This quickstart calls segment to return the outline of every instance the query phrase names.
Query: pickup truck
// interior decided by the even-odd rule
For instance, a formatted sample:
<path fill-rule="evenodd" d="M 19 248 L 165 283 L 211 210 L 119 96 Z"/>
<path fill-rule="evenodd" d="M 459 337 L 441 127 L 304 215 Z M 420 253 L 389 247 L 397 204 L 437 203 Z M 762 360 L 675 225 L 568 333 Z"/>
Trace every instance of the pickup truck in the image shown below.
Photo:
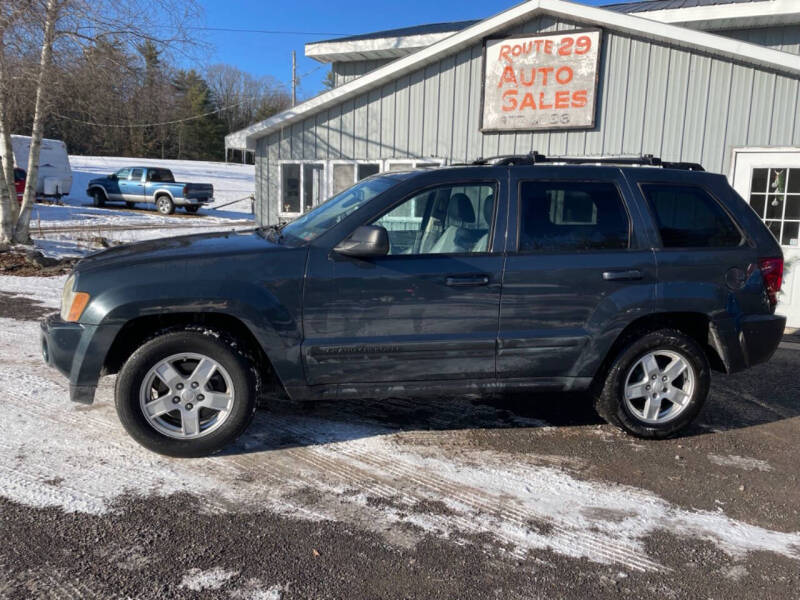
<path fill-rule="evenodd" d="M 159 212 L 165 215 L 173 214 L 176 206 L 184 208 L 188 213 L 196 213 L 200 206 L 213 201 L 213 185 L 208 184 L 176 182 L 170 169 L 146 167 L 126 167 L 109 176 L 90 180 L 87 187 L 87 195 L 91 197 L 95 206 L 102 206 L 111 201 L 124 201 L 130 209 L 137 203 L 153 203 Z"/>

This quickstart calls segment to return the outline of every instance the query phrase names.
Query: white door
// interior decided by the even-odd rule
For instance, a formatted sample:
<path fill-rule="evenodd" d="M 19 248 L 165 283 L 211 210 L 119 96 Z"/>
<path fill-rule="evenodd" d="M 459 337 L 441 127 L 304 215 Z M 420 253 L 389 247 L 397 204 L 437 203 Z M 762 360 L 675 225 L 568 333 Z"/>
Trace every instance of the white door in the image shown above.
<path fill-rule="evenodd" d="M 733 169 L 733 186 L 740 195 L 745 198 L 764 221 L 782 246 L 785 262 L 783 287 L 776 312 L 787 316 L 789 327 L 800 327 L 800 149 L 735 149 Z"/>

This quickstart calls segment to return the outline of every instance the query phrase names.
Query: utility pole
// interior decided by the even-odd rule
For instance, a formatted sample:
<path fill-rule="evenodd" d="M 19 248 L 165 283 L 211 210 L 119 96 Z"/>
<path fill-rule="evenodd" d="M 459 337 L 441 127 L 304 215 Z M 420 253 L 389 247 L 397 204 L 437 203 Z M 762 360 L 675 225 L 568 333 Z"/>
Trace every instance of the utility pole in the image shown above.
<path fill-rule="evenodd" d="M 296 65 L 296 53 L 293 49 L 292 54 L 292 84 L 291 88 L 292 92 L 292 107 L 296 106 L 296 90 L 297 86 Z"/>

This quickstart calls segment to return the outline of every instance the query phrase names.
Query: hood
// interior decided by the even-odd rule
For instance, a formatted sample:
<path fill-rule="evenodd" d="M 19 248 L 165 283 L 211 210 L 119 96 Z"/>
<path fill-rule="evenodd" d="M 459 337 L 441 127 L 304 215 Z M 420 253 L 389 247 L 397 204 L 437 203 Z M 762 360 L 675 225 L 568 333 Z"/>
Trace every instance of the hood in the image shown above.
<path fill-rule="evenodd" d="M 207 233 L 157 239 L 127 244 L 93 254 L 81 260 L 76 266 L 75 271 L 85 271 L 108 267 L 131 266 L 139 264 L 149 264 L 165 261 L 178 261 L 182 263 L 193 258 L 211 259 L 237 255 L 288 249 L 284 246 L 271 242 L 258 234 L 256 230 L 248 231 Z"/>

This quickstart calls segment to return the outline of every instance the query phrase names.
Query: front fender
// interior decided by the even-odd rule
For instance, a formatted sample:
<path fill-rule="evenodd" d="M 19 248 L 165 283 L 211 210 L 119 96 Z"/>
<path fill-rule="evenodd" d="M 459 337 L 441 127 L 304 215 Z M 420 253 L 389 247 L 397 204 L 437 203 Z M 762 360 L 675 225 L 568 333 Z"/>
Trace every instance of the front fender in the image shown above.
<path fill-rule="evenodd" d="M 92 299 L 80 322 L 90 325 L 97 325 L 99 329 L 119 330 L 124 324 L 139 317 L 207 313 L 223 314 L 243 322 L 259 343 L 284 384 L 304 383 L 300 355 L 301 333 L 299 312 L 286 307 L 300 307 L 300 288 L 286 285 L 277 291 L 257 282 L 208 281 L 185 283 L 178 279 L 174 281 L 143 284 L 134 283 L 108 288 Z"/>

